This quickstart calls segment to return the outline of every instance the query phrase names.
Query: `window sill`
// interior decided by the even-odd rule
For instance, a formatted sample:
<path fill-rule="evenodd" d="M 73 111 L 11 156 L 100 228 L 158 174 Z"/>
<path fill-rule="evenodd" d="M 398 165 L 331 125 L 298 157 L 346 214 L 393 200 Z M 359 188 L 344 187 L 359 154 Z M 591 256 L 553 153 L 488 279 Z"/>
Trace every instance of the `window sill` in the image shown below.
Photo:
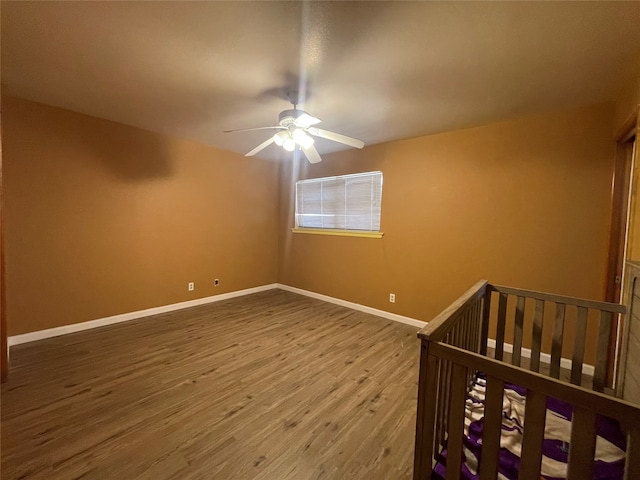
<path fill-rule="evenodd" d="M 320 235 L 343 236 L 353 237 L 372 238 L 382 238 L 384 232 L 373 232 L 354 230 L 323 229 L 315 228 L 293 228 L 292 231 L 294 233 L 298 233 Z"/>

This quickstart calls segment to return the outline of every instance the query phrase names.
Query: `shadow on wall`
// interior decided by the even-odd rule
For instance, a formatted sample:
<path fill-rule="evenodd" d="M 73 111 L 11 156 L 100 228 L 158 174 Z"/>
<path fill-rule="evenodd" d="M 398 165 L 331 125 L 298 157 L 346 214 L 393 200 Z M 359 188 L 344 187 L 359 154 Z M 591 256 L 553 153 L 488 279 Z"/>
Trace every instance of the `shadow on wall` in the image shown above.
<path fill-rule="evenodd" d="M 42 176 L 52 175 L 78 179 L 100 167 L 110 175 L 122 181 L 135 182 L 172 176 L 175 168 L 172 161 L 173 147 L 169 138 L 148 131 L 85 115 L 4 95 L 2 99 L 3 121 L 3 131 L 10 140 L 7 148 L 21 158 L 21 164 L 32 163 Z"/>
<path fill-rule="evenodd" d="M 172 161 L 172 144 L 167 138 L 154 133 L 109 122 L 110 124 L 104 128 L 87 129 L 82 136 L 81 144 L 94 154 L 86 157 L 97 159 L 109 173 L 122 180 L 133 182 L 171 177 L 174 172 L 175 167 Z M 105 122 L 102 120 L 90 118 L 88 123 L 95 122 Z"/>

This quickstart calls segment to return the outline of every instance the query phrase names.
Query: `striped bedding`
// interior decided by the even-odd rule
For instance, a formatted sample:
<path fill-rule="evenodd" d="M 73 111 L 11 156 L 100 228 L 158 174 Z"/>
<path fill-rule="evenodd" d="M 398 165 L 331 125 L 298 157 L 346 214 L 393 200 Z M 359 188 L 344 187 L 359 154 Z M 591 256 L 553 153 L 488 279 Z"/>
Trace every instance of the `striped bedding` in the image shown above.
<path fill-rule="evenodd" d="M 546 480 L 565 479 L 567 475 L 568 446 L 570 438 L 572 409 L 570 405 L 555 399 L 549 398 L 547 404 L 541 473 L 541 478 Z M 518 386 L 505 383 L 503 399 L 503 416 L 498 480 L 514 480 L 518 478 L 525 411 L 525 398 L 526 390 Z M 485 388 L 486 382 L 480 375 L 475 382 L 466 400 L 464 452 L 465 462 L 462 468 L 461 478 L 468 480 L 477 480 L 483 428 Z M 601 480 L 623 479 L 626 442 L 617 422 L 600 416 L 597 424 L 596 461 L 594 467 L 594 479 Z M 446 462 L 447 452 L 445 447 L 438 457 L 432 478 L 444 480 L 446 473 Z"/>

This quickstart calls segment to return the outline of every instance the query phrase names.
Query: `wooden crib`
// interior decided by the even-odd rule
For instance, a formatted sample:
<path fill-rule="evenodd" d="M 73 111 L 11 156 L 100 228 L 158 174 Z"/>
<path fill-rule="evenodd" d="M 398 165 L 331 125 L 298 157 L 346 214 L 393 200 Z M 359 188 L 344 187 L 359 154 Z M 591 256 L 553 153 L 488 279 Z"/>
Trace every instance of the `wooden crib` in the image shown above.
<path fill-rule="evenodd" d="M 446 480 L 459 479 L 464 457 L 465 402 L 471 385 L 480 372 L 486 380 L 486 395 L 480 457 L 477 475 L 482 480 L 497 479 L 502 425 L 503 389 L 506 382 L 526 388 L 526 419 L 521 446 L 519 480 L 540 480 L 547 397 L 569 403 L 573 408 L 566 477 L 572 480 L 592 479 L 596 443 L 596 417 L 603 415 L 618 421 L 623 428 L 627 441 L 624 479 L 640 479 L 640 408 L 615 397 L 615 382 L 611 373 L 610 333 L 625 310 L 624 306 L 493 285 L 481 280 L 420 331 L 421 347 L 415 449 L 414 480 L 429 480 L 439 452 L 446 446 Z M 593 380 L 583 387 L 583 369 Z M 561 379 L 568 367 L 571 371 L 569 382 Z"/>

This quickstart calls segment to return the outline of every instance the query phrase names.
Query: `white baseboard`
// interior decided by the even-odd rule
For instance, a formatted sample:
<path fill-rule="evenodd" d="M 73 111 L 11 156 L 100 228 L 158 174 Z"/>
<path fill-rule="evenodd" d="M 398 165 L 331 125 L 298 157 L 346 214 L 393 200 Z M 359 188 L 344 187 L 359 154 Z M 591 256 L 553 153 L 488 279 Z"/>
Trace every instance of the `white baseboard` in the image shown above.
<path fill-rule="evenodd" d="M 403 323 L 420 328 L 424 327 L 428 323 L 416 319 L 385 311 L 348 301 L 305 290 L 295 287 L 282 284 L 278 284 L 278 288 L 288 291 L 335 304 L 391 320 Z"/>
<path fill-rule="evenodd" d="M 126 313 L 89 321 L 42 330 L 8 337 L 8 346 L 11 346 L 91 329 L 173 311 L 247 295 L 277 288 L 338 305 L 419 328 L 426 326 L 427 322 L 359 304 L 283 284 L 274 283 L 265 285 L 187 301 L 183 302 Z M 583 373 L 593 376 L 595 368 L 591 365 L 583 364 Z M 571 369 L 572 363 L 570 359 L 562 358 L 561 363 L 562 368 Z M 541 353 L 540 362 L 548 364 L 552 362 L 549 354 Z M 522 357 L 531 358 L 531 350 L 524 347 L 521 351 Z M 513 345 L 504 343 L 504 352 L 513 353 Z M 489 338 L 488 346 L 495 349 L 495 340 Z"/>
<path fill-rule="evenodd" d="M 359 304 L 290 286 L 282 284 L 277 284 L 278 288 L 317 299 L 374 315 L 391 320 L 396 321 L 421 328 L 428 324 L 427 322 L 381 310 Z M 582 373 L 592 376 L 594 375 L 594 365 L 583 364 Z M 571 370 L 572 362 L 569 358 L 561 358 L 561 367 L 566 369 Z M 546 353 L 540 353 L 540 362 L 550 365 L 551 361 L 551 356 Z M 531 350 L 527 348 L 521 348 L 521 354 L 523 358 L 531 358 Z M 513 345 L 506 343 L 504 345 L 504 351 L 508 353 L 513 353 Z M 488 339 L 488 347 L 495 348 L 496 343 L 494 339 Z"/>
<path fill-rule="evenodd" d="M 583 364 L 582 369 L 582 373 L 590 376 L 594 376 L 595 369 L 593 365 Z M 560 364 L 562 368 L 569 370 L 572 368 L 572 360 L 565 358 L 561 358 Z M 549 365 L 551 364 L 551 355 L 541 352 L 540 355 L 540 362 Z M 525 358 L 531 358 L 531 350 L 527 348 L 521 348 L 521 356 Z M 504 345 L 504 351 L 507 353 L 513 353 L 513 345 L 506 343 Z M 488 347 L 495 348 L 496 343 L 494 339 L 488 339 Z"/>
<path fill-rule="evenodd" d="M 94 320 L 27 333 L 8 337 L 7 342 L 9 347 L 11 346 L 58 336 L 128 321 L 145 317 L 201 305 L 273 289 L 278 288 L 278 284 L 274 283 L 265 285 L 187 301 L 112 316 Z"/>

